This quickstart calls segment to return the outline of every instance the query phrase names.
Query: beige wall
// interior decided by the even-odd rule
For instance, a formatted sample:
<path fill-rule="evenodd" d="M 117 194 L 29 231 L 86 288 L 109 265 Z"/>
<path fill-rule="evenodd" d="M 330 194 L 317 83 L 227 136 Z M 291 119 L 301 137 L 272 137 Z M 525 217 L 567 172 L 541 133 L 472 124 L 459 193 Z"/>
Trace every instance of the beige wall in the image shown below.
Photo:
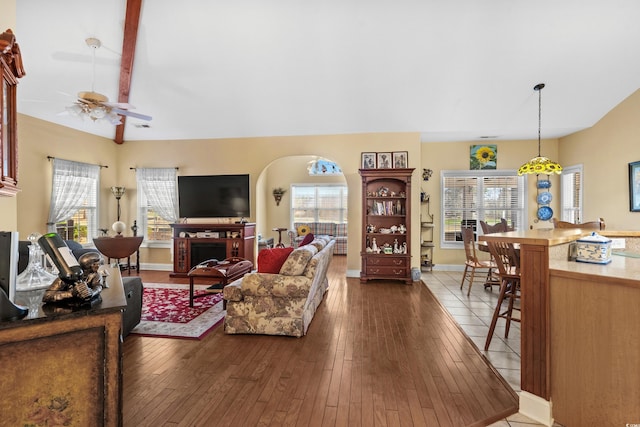
<path fill-rule="evenodd" d="M 45 233 L 49 209 L 49 200 L 51 189 L 52 162 L 48 160 L 48 156 L 100 165 L 109 166 L 100 170 L 101 192 L 99 200 L 99 226 L 108 227 L 115 220 L 116 210 L 115 200 L 110 196 L 109 187 L 115 185 L 115 175 L 118 169 L 115 164 L 116 144 L 110 140 L 59 126 L 54 126 L 47 122 L 20 114 L 18 120 L 20 137 L 18 150 L 19 158 L 19 186 L 21 190 L 16 197 L 18 217 L 16 225 L 22 240 L 32 232 Z"/>
<path fill-rule="evenodd" d="M 630 96 L 605 116 L 592 128 L 571 135 L 562 139 L 559 152 L 563 165 L 568 166 L 582 164 L 584 172 L 584 209 L 583 214 L 585 221 L 604 217 L 607 229 L 640 230 L 640 213 L 629 211 L 629 188 L 628 163 L 640 160 L 640 89 Z"/>

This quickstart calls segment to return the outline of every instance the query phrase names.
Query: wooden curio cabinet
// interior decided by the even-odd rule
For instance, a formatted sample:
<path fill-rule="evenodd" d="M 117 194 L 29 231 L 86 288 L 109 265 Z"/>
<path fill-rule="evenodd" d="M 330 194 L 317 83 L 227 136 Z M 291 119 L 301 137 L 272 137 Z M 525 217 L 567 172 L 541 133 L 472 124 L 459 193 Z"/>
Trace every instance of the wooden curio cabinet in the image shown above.
<path fill-rule="evenodd" d="M 361 270 L 360 279 L 362 283 L 374 279 L 401 280 L 409 284 L 412 283 L 411 270 L 411 178 L 414 168 L 405 168 L 401 169 L 359 169 L 362 181 L 362 217 Z"/>

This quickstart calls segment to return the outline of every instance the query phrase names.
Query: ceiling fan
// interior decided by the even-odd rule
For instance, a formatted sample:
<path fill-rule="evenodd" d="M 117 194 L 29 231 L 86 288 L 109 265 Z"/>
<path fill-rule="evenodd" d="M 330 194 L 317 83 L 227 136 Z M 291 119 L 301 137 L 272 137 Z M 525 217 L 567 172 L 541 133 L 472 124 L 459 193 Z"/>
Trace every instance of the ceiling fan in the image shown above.
<path fill-rule="evenodd" d="M 91 91 L 84 91 L 78 92 L 77 99 L 72 105 L 66 107 L 66 111 L 70 114 L 78 117 L 91 119 L 93 121 L 103 120 L 107 121 L 113 125 L 118 125 L 122 123 L 120 116 L 126 116 L 148 121 L 152 120 L 151 116 L 133 112 L 129 110 L 136 108 L 127 103 L 113 103 L 109 102 L 108 97 L 93 90 L 93 80 Z M 93 75 L 95 80 L 95 52 L 101 45 L 100 39 L 95 38 L 86 38 L 86 43 L 93 51 Z"/>

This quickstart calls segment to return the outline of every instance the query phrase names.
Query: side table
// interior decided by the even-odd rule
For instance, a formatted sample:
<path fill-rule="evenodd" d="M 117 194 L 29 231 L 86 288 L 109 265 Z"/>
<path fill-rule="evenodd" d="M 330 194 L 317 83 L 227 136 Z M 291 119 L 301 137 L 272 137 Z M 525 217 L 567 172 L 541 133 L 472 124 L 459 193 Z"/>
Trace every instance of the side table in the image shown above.
<path fill-rule="evenodd" d="M 273 231 L 277 231 L 278 233 L 278 244 L 275 246 L 278 248 L 284 248 L 285 246 L 282 241 L 282 232 L 289 230 L 286 228 L 273 228 L 272 232 Z"/>
<path fill-rule="evenodd" d="M 115 259 L 118 264 L 120 259 L 127 258 L 128 263 L 127 267 L 130 276 L 131 268 L 130 256 L 135 252 L 136 254 L 136 270 L 139 274 L 139 248 L 143 240 L 143 236 L 136 236 L 134 237 L 97 237 L 92 240 L 100 253 L 107 257 L 110 263 L 111 259 Z"/>

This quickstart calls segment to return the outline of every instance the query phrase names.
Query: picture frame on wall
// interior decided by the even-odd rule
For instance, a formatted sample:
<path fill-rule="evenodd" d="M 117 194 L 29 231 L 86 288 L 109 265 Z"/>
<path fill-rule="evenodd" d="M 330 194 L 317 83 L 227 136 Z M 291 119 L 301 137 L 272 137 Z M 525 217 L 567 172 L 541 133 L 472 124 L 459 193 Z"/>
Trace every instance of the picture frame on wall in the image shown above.
<path fill-rule="evenodd" d="M 630 211 L 635 212 L 640 212 L 640 160 L 635 162 L 631 162 L 628 167 L 629 171 L 629 191 L 630 207 Z"/>
<path fill-rule="evenodd" d="M 392 155 L 393 168 L 407 168 L 408 166 L 408 153 L 407 151 L 404 151 L 400 152 L 393 152 Z"/>
<path fill-rule="evenodd" d="M 364 169 L 376 169 L 377 159 L 376 153 L 374 152 L 363 152 L 361 155 L 361 168 Z"/>
<path fill-rule="evenodd" d="M 392 168 L 392 156 L 391 152 L 379 152 L 381 153 L 377 153 L 377 168 L 379 169 L 383 169 Z"/>

